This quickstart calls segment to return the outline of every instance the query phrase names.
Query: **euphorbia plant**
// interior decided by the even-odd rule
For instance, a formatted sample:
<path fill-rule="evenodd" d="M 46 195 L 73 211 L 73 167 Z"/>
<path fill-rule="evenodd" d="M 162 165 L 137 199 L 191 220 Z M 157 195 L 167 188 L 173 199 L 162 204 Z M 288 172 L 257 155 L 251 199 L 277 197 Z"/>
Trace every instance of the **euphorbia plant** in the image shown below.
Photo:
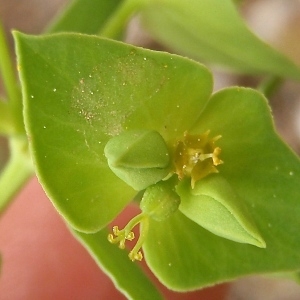
<path fill-rule="evenodd" d="M 142 260 L 142 249 L 147 263 L 156 276 L 169 288 L 182 291 L 194 289 L 248 274 L 293 271 L 298 269 L 300 256 L 293 250 L 299 242 L 297 231 L 298 197 L 295 191 L 300 173 L 299 160 L 284 144 L 275 133 L 269 107 L 264 97 L 255 90 L 233 87 L 212 94 L 212 76 L 205 67 L 191 60 L 174 55 L 147 50 L 95 37 L 72 34 L 63 34 L 41 37 L 32 37 L 16 33 L 20 69 L 26 111 L 25 122 L 38 175 L 50 199 L 96 258 L 118 278 L 126 276 L 117 265 L 104 263 L 119 258 L 134 275 L 136 263 L 129 265 L 127 255 L 107 242 L 119 242 L 122 249 L 126 240 L 132 240 L 134 236 L 130 229 L 141 222 L 141 232 L 136 245 L 129 254 L 132 260 Z M 141 214 L 128 223 L 124 231 L 116 226 L 110 235 L 105 228 L 132 199 L 141 203 Z M 122 288 L 132 291 L 140 284 L 136 281 Z"/>
<path fill-rule="evenodd" d="M 300 210 L 297 186 L 300 174 L 299 160 L 277 136 L 266 98 L 255 90 L 238 87 L 230 87 L 214 93 L 212 74 L 205 66 L 189 59 L 175 55 L 147 50 L 102 38 L 74 33 L 36 37 L 15 33 L 24 107 L 25 131 L 22 125 L 22 107 L 18 101 L 10 102 L 11 108 L 2 111 L 11 113 L 13 121 L 5 114 L 9 121 L 0 123 L 2 131 L 11 134 L 9 125 L 14 124 L 12 138 L 17 160 L 12 166 L 21 170 L 15 189 L 32 173 L 32 167 L 27 157 L 26 131 L 37 176 L 50 199 L 76 236 L 127 296 L 136 299 L 155 299 L 161 297 L 139 267 L 139 260 L 144 259 L 159 280 L 169 288 L 179 291 L 188 291 L 254 273 L 295 272 L 300 268 L 300 256 L 296 250 L 300 241 L 297 219 Z M 125 22 L 134 11 L 140 11 L 143 24 L 162 43 L 192 57 L 225 65 L 236 70 L 253 74 L 268 74 L 299 79 L 300 69 L 283 56 L 263 43 L 248 30 L 235 10 L 231 1 L 192 1 L 188 4 L 178 0 L 135 0 L 106 2 L 78 0 L 70 9 L 49 31 L 66 30 L 101 34 L 108 37 L 120 36 Z M 112 220 L 131 202 L 139 205 L 140 211 L 123 229 Z M 12 173 L 8 167 L 0 181 L 0 186 L 6 186 Z M 114 244 L 124 249 L 128 241 L 134 244 L 132 250 L 120 251 Z M 13 192 L 8 188 L 6 196 L 0 195 L 5 205 Z M 132 229 L 140 224 L 140 235 L 135 238 Z M 99 17 L 90 22 L 90 13 L 99 11 Z"/>

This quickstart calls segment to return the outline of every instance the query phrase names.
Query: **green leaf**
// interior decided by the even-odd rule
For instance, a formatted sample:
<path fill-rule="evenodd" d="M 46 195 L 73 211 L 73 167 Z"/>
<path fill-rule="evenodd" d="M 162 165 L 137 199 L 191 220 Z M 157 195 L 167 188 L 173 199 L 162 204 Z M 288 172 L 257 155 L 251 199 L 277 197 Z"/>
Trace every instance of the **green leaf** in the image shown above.
<path fill-rule="evenodd" d="M 148 0 L 147 3 L 141 10 L 142 19 L 145 26 L 152 35 L 160 42 L 184 55 L 197 59 L 231 68 L 239 72 L 243 72 L 257 75 L 259 73 L 276 75 L 282 77 L 287 77 L 300 80 L 300 69 L 282 54 L 272 48 L 257 37 L 246 27 L 245 23 L 238 13 L 232 1 L 228 0 L 191 0 L 187 2 L 180 0 Z"/>
<path fill-rule="evenodd" d="M 267 245 L 267 249 L 261 249 L 250 245 L 233 242 L 214 235 L 178 212 L 168 220 L 164 222 L 151 221 L 149 228 L 149 234 L 144 246 L 145 259 L 156 276 L 169 288 L 177 290 L 191 290 L 251 274 L 279 272 L 294 272 L 299 270 L 300 264 L 300 256 L 299 249 L 300 245 L 299 222 L 300 208 L 299 195 L 300 167 L 299 159 L 291 151 L 280 139 L 275 132 L 268 105 L 265 98 L 257 92 L 249 89 L 239 88 L 229 88 L 221 91 L 213 95 L 191 133 L 196 134 L 210 129 L 212 136 L 221 134 L 222 138 L 218 140 L 218 145 L 222 150 L 221 157 L 224 163 L 218 166 L 219 174 L 227 180 L 233 190 L 237 194 L 251 215 L 255 224 L 261 233 Z M 215 192 L 222 193 L 221 189 Z"/>
<path fill-rule="evenodd" d="M 122 38 L 123 35 L 125 31 L 127 23 L 134 14 L 134 13 L 138 11 L 140 7 L 144 4 L 144 0 L 124 0 L 121 5 L 119 5 L 118 9 L 116 9 L 114 13 L 109 19 L 106 23 L 101 29 L 99 33 L 102 37 L 111 38 L 111 39 Z"/>
<path fill-rule="evenodd" d="M 76 32 L 84 33 L 93 34 L 97 33 L 100 29 L 107 21 L 111 15 L 118 7 L 122 2 L 122 0 L 72 0 L 66 7 L 54 20 L 47 30 L 47 32 L 59 32 L 63 31 Z"/>
<path fill-rule="evenodd" d="M 262 248 L 266 247 L 265 243 L 252 220 L 243 206 L 243 200 L 235 193 L 226 180 L 219 175 L 213 175 L 205 178 L 198 182 L 193 190 L 191 187 L 190 182 L 186 181 L 179 185 L 177 189 L 181 199 L 180 211 L 186 216 L 201 226 L 202 226 L 213 233 L 220 236 L 237 242 L 251 244 Z"/>
<path fill-rule="evenodd" d="M 106 230 L 102 230 L 94 234 L 86 234 L 75 231 L 73 231 L 76 238 L 81 242 L 104 272 L 109 276 L 110 276 L 116 287 L 125 295 L 127 299 L 137 299 L 135 300 L 146 299 L 153 300 L 162 299 L 159 293 L 141 269 L 138 264 L 133 263 L 128 259 L 128 255 L 126 252 L 122 251 L 107 241 L 107 234 Z"/>
<path fill-rule="evenodd" d="M 80 231 L 95 232 L 110 222 L 128 203 L 135 194 L 134 190 L 112 173 L 104 155 L 104 147 L 108 140 L 126 130 L 147 129 L 159 132 L 168 145 L 185 131 L 192 126 L 198 118 L 212 91 L 212 80 L 210 72 L 203 66 L 190 60 L 173 55 L 151 51 L 96 37 L 74 34 L 62 34 L 40 37 L 33 37 L 15 33 L 24 99 L 26 128 L 38 176 L 47 194 L 55 206 L 71 225 Z"/>

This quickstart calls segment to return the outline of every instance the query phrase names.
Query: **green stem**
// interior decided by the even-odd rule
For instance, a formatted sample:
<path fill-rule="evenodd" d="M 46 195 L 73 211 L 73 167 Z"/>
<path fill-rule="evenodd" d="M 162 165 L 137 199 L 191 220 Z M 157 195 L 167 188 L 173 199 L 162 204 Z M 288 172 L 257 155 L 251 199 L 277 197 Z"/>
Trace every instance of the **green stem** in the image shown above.
<path fill-rule="evenodd" d="M 2 76 L 3 81 L 10 107 L 14 120 L 14 124 L 15 130 L 19 133 L 23 133 L 24 131 L 23 118 L 22 113 L 22 109 L 21 94 L 17 82 L 12 61 L 11 62 L 10 54 L 7 42 L 3 28 L 0 22 L 0 72 Z"/>
<path fill-rule="evenodd" d="M 21 142 L 19 141 L 12 146 L 12 155 L 10 159 L 0 175 L 0 214 L 4 213 L 3 212 L 10 202 L 27 181 L 34 173 L 32 164 L 26 149 L 20 149 Z M 26 148 L 26 143 L 22 143 Z M 17 145 L 19 147 L 16 149 Z"/>
<path fill-rule="evenodd" d="M 234 0 L 234 2 L 233 0 L 234 4 L 239 5 L 243 4 L 244 0 Z"/>
<path fill-rule="evenodd" d="M 99 33 L 102 37 L 111 38 L 116 38 L 120 36 L 121 35 L 124 28 L 130 18 L 133 14 L 135 12 L 143 5 L 144 1 L 145 0 L 125 0 L 116 11 L 108 21 L 102 28 L 100 32 Z"/>
<path fill-rule="evenodd" d="M 10 108 L 8 104 L 4 99 L 3 101 L 0 97 L 0 134 L 8 136 L 13 134 L 15 133 L 14 126 L 11 114 Z"/>
<path fill-rule="evenodd" d="M 273 76 L 262 81 L 260 85 L 258 86 L 258 90 L 264 94 L 267 98 L 270 98 L 276 92 L 283 82 L 283 79 L 279 77 Z"/>

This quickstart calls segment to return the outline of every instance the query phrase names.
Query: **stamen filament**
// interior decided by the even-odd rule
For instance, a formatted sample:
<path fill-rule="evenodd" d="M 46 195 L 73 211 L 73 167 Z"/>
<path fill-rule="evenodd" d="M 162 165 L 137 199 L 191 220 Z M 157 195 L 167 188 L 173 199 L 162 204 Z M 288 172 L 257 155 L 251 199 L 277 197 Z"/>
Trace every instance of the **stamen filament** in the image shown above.
<path fill-rule="evenodd" d="M 130 251 L 129 256 L 129 257 L 132 261 L 137 260 L 141 261 L 143 258 L 143 256 L 140 250 L 144 242 L 148 232 L 149 224 L 149 218 L 146 214 L 140 224 L 140 235 L 137 242 L 132 250 Z"/>
<path fill-rule="evenodd" d="M 140 213 L 132 219 L 129 222 L 122 230 L 119 230 L 118 226 L 114 226 L 112 230 L 114 234 L 109 234 L 108 237 L 109 242 L 114 244 L 119 243 L 119 248 L 124 249 L 126 240 L 131 241 L 136 237 L 132 231 L 132 229 L 138 224 L 140 224 L 140 235 L 136 244 L 129 254 L 129 257 L 132 261 L 137 260 L 142 260 L 143 256 L 140 250 L 147 234 L 149 225 L 149 216 L 144 213 Z"/>
<path fill-rule="evenodd" d="M 198 156 L 200 161 L 204 161 L 204 160 L 209 158 L 213 158 L 213 154 L 211 153 L 209 154 L 201 154 Z"/>

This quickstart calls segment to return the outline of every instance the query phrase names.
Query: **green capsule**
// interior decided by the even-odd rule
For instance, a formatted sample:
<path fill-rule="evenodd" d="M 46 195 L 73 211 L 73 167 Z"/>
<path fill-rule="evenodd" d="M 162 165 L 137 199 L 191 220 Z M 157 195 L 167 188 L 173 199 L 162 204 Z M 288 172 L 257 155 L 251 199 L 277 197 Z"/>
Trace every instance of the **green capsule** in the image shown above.
<path fill-rule="evenodd" d="M 142 190 L 156 183 L 166 177 L 170 171 L 170 159 L 167 146 L 163 138 L 158 132 L 151 130 L 133 130 L 129 131 L 126 131 L 115 137 L 109 140 L 105 147 L 104 152 L 111 170 L 121 179 L 136 190 Z"/>
<path fill-rule="evenodd" d="M 157 221 L 163 221 L 171 216 L 175 212 L 177 211 L 180 203 L 180 198 L 175 190 L 175 186 L 173 178 L 166 181 L 161 181 L 156 184 L 149 187 L 146 190 L 141 201 L 140 206 L 142 212 L 147 214 L 153 219 Z"/>
<path fill-rule="evenodd" d="M 181 198 L 181 203 L 179 209 L 186 216 L 201 226 L 213 233 L 224 238 L 237 242 L 251 244 L 264 249 L 266 246 L 265 242 L 261 236 L 254 223 L 244 207 L 243 201 L 234 191 L 227 181 L 221 175 L 211 175 L 197 182 L 193 190 L 191 188 L 189 182 L 185 181 L 179 184 L 177 188 L 177 192 Z"/>

